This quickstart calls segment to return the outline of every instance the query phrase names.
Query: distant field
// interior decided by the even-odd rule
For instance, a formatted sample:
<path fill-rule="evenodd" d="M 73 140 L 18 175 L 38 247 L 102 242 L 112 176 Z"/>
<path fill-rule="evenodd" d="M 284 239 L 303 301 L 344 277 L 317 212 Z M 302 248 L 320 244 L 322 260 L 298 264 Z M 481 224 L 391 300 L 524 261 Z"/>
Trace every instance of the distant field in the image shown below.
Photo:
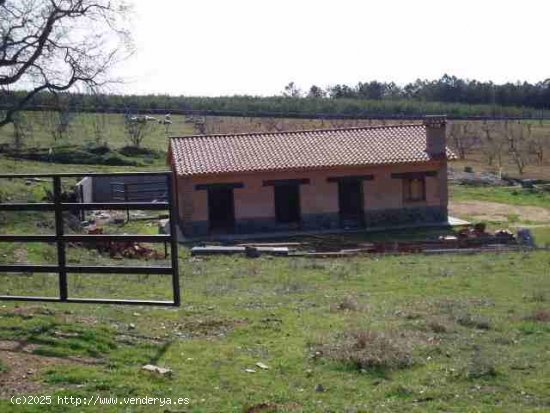
<path fill-rule="evenodd" d="M 289 119 L 269 118 L 223 117 L 211 117 L 172 115 L 171 119 L 173 124 L 166 126 L 152 122 L 142 143 L 142 147 L 165 154 L 168 144 L 168 136 L 177 136 L 202 133 L 213 134 L 217 133 L 272 132 L 286 130 L 325 128 L 334 128 L 406 123 L 411 121 L 353 120 Z M 25 117 L 30 128 L 23 142 L 23 151 L 54 148 L 65 145 L 77 145 L 81 147 L 91 147 L 105 143 L 112 149 L 119 149 L 129 144 L 128 135 L 125 128 L 124 116 L 120 114 L 75 114 L 70 116 L 69 127 L 64 138 L 55 141 L 52 132 L 55 128 L 55 122 L 47 112 L 26 112 Z M 520 175 L 504 144 L 502 154 L 502 173 L 514 177 L 545 179 L 550 179 L 550 121 L 531 121 L 533 134 L 541 138 L 544 145 L 545 156 L 542 165 L 534 160 L 534 155 L 530 155 L 524 174 Z M 485 171 L 498 172 L 497 164 L 489 165 L 484 154 L 486 143 L 481 139 L 483 134 L 479 129 L 481 123 L 467 122 L 469 126 L 465 138 L 474 141 L 474 145 L 468 145 L 465 159 L 453 162 L 452 167 L 461 170 L 465 167 L 471 167 L 476 171 Z M 0 145 L 13 145 L 13 128 L 9 126 L 0 129 Z M 159 155 L 154 162 L 146 165 L 161 167 L 164 163 L 163 157 Z M 453 148 L 453 140 L 449 138 L 447 143 Z M 163 120 L 162 114 L 156 117 Z M 462 121 L 457 124 L 466 124 Z"/>
<path fill-rule="evenodd" d="M 125 122 L 123 114 L 90 114 L 84 113 L 72 115 L 67 135 L 67 140 L 54 142 L 51 132 L 52 128 L 48 113 L 38 112 L 26 112 L 25 116 L 32 127 L 29 136 L 23 144 L 27 147 L 48 147 L 67 143 L 83 145 L 87 143 L 96 143 L 96 137 L 94 130 L 96 124 L 100 125 L 103 135 L 100 143 L 106 142 L 114 148 L 119 148 L 129 144 L 125 128 Z M 150 131 L 144 140 L 144 146 L 151 149 L 166 151 L 167 145 L 167 135 L 193 134 L 193 126 L 185 123 L 183 116 L 172 116 L 173 123 L 167 131 L 166 126 L 151 123 Z M 0 144 L 13 142 L 13 126 L 8 126 L 0 129 Z"/>

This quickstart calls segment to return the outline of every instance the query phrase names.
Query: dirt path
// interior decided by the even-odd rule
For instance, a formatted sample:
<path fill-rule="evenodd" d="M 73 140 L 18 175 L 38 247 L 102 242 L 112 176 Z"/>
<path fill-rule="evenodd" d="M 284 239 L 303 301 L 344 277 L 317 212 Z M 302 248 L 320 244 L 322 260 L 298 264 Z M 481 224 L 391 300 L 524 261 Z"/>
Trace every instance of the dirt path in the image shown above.
<path fill-rule="evenodd" d="M 550 209 L 532 206 L 519 206 L 493 202 L 481 201 L 471 201 L 455 202 L 451 201 L 449 204 L 449 211 L 450 215 L 460 217 L 468 217 L 474 220 L 481 221 L 501 221 L 506 222 L 510 216 L 518 216 L 520 220 L 543 223 L 550 222 Z"/>

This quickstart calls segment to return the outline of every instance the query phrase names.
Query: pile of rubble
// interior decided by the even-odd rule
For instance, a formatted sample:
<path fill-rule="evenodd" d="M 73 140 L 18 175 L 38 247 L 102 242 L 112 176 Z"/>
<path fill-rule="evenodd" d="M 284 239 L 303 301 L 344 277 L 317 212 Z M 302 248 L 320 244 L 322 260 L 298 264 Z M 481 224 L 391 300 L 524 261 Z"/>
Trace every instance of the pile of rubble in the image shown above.
<path fill-rule="evenodd" d="M 459 171 L 449 167 L 448 178 L 449 182 L 450 182 L 462 185 L 483 186 L 507 186 L 511 184 L 508 180 L 504 179 L 496 174 L 487 172 L 478 172 L 480 173 L 473 172 Z"/>
<path fill-rule="evenodd" d="M 137 242 L 129 241 L 97 241 L 93 242 L 79 243 L 79 246 L 85 246 L 96 250 L 101 253 L 108 253 L 111 258 L 116 259 L 128 258 L 141 259 L 166 259 L 166 253 L 160 253 L 154 249 Z M 86 229 L 86 233 L 89 235 L 103 235 L 103 228 L 95 226 L 91 226 Z"/>
<path fill-rule="evenodd" d="M 483 222 L 460 230 L 452 235 L 441 236 L 435 239 L 430 239 L 410 241 L 380 241 L 360 243 L 343 248 L 328 250 L 312 249 L 305 243 L 254 243 L 231 246 L 210 245 L 196 246 L 191 249 L 191 255 L 243 254 L 248 257 L 254 258 L 265 254 L 279 256 L 305 256 L 315 258 L 344 257 L 365 254 L 426 253 L 424 254 L 481 252 L 492 251 L 506 251 L 523 250 L 537 247 L 529 229 L 521 229 L 515 234 L 505 228 L 490 233 Z"/>

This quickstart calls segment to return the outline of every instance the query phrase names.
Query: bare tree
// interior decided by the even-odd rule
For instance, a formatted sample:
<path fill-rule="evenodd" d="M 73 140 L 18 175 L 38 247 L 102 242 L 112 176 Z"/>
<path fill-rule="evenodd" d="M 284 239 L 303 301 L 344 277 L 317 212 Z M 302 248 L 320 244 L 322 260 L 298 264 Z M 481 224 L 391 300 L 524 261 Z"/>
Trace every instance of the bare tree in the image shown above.
<path fill-rule="evenodd" d="M 534 130 L 532 135 L 531 144 L 531 151 L 534 155 L 538 165 L 543 165 L 545 157 L 546 151 L 550 145 L 550 139 L 546 136 L 542 128 L 539 130 Z"/>
<path fill-rule="evenodd" d="M 83 86 L 89 90 L 93 90 L 107 83 L 107 71 L 112 65 L 131 51 L 131 44 L 124 20 L 128 8 L 123 0 L 0 0 L 0 94 L 10 94 L 15 103 L 0 115 L 0 127 L 12 122 L 16 112 L 24 108 L 36 94 L 46 91 L 56 93 Z M 25 91 L 17 94 L 10 93 L 14 90 Z"/>
<path fill-rule="evenodd" d="M 505 133 L 509 146 L 509 150 L 512 160 L 516 166 L 520 175 L 523 175 L 526 167 L 530 160 L 530 142 L 532 134 L 532 124 L 528 123 L 526 124 L 511 122 L 505 122 Z"/>
<path fill-rule="evenodd" d="M 32 122 L 28 119 L 28 115 L 22 112 L 14 114 L 13 121 L 13 143 L 14 149 L 18 152 L 22 149 L 24 145 L 26 140 L 32 135 L 33 131 Z"/>
<path fill-rule="evenodd" d="M 125 125 L 130 145 L 131 146 L 137 148 L 141 147 L 141 144 L 146 137 L 148 136 L 152 129 L 152 125 L 156 124 L 158 121 L 156 118 L 148 116 L 133 116 L 127 115 L 125 118 Z"/>
<path fill-rule="evenodd" d="M 90 120 L 92 132 L 96 146 L 101 146 L 105 141 L 105 136 L 107 128 L 107 114 L 103 112 L 100 113 L 90 114 Z"/>
<path fill-rule="evenodd" d="M 447 130 L 449 140 L 454 148 L 457 152 L 460 160 L 464 160 L 466 157 L 466 152 L 472 147 L 473 141 L 472 137 L 472 133 L 475 133 L 474 129 L 471 124 L 465 122 L 461 123 L 455 122 L 451 122 Z"/>
<path fill-rule="evenodd" d="M 503 162 L 503 154 L 506 144 L 502 126 L 494 122 L 484 121 L 480 128 L 482 133 L 481 138 L 483 154 L 489 166 L 493 166 L 496 160 L 499 169 L 502 168 Z"/>
<path fill-rule="evenodd" d="M 66 140 L 70 131 L 71 126 L 73 122 L 75 114 L 70 109 L 68 101 L 64 95 L 56 95 L 56 106 L 50 110 L 41 112 L 42 116 L 42 125 L 52 138 L 53 145 L 57 144 L 58 142 Z"/>

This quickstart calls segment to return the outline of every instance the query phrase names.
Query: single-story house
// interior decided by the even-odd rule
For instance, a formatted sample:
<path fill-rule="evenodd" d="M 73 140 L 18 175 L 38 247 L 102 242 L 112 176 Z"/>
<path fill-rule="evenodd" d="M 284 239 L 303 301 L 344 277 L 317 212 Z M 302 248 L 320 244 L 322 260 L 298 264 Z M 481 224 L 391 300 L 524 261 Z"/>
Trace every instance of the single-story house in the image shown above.
<path fill-rule="evenodd" d="M 404 125 L 361 127 L 280 132 L 182 136 L 171 138 L 168 159 L 175 176 L 176 196 L 180 227 L 184 235 L 190 237 L 218 234 L 241 234 L 295 230 L 327 230 L 380 227 L 396 225 L 447 222 L 448 214 L 447 161 L 455 157 L 445 143 L 446 118 L 438 116 L 429 116 L 421 123 Z"/>

